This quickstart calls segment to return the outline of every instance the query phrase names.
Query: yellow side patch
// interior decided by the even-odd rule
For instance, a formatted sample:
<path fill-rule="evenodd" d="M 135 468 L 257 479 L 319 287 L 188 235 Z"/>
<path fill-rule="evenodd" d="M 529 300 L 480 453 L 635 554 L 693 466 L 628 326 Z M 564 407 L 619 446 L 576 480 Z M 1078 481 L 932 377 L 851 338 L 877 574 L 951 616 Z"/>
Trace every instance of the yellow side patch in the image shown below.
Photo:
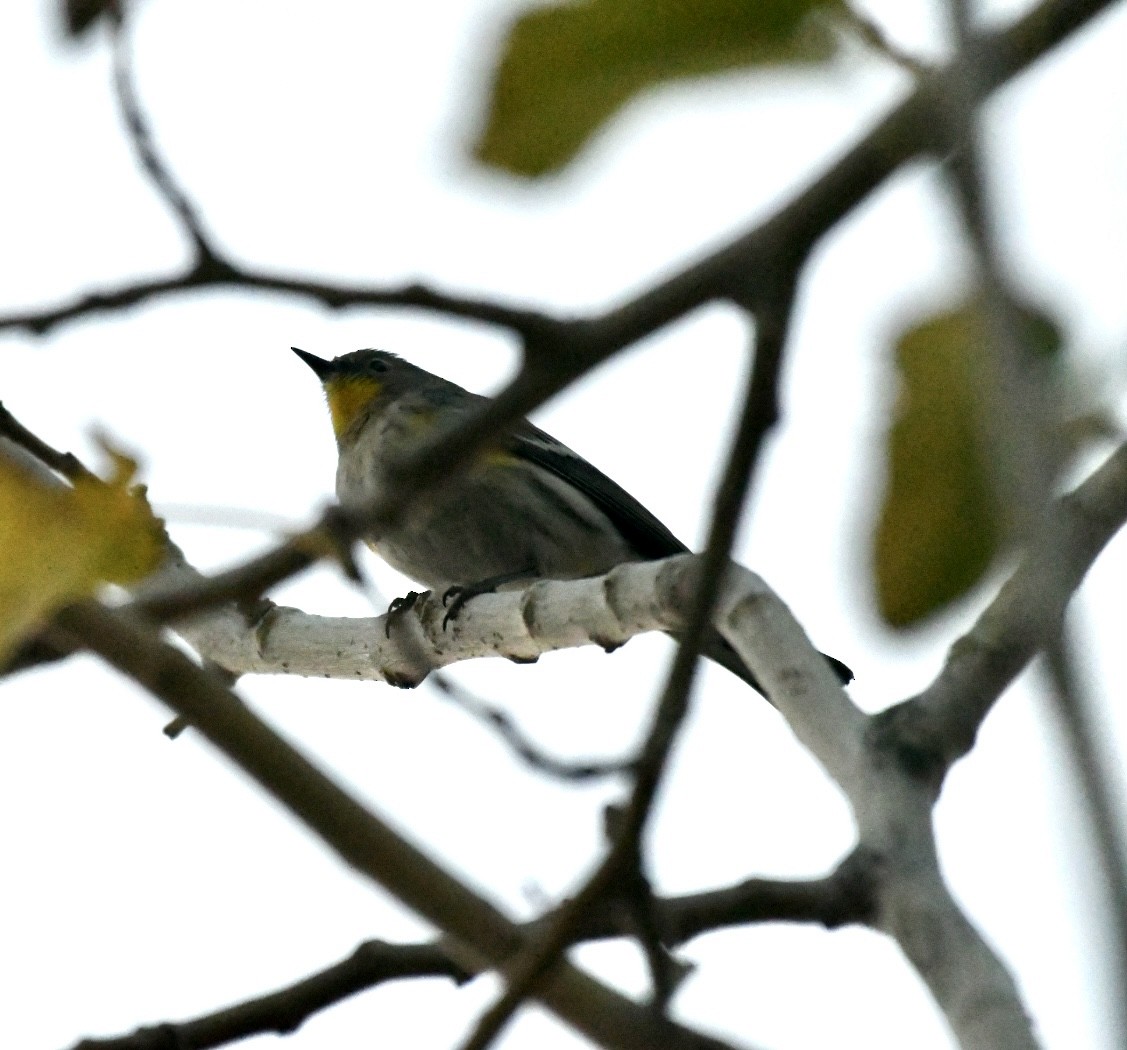
<path fill-rule="evenodd" d="M 514 453 L 501 449 L 492 449 L 484 452 L 481 456 L 479 461 L 481 465 L 505 467 L 520 463 L 520 459 Z"/>
<path fill-rule="evenodd" d="M 325 384 L 325 391 L 335 436 L 339 438 L 351 425 L 363 410 L 381 391 L 381 383 L 366 376 L 346 376 L 344 377 L 331 377 Z"/>

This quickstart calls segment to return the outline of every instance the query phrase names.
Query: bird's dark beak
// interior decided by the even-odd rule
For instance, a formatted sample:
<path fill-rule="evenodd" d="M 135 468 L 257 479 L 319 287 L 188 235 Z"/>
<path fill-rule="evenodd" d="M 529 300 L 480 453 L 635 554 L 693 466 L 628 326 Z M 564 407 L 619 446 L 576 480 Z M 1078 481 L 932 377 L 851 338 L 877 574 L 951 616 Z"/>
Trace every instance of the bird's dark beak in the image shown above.
<path fill-rule="evenodd" d="M 331 361 L 327 361 L 296 347 L 291 347 L 291 350 L 301 358 L 315 373 L 322 382 L 331 374 L 333 370 Z"/>

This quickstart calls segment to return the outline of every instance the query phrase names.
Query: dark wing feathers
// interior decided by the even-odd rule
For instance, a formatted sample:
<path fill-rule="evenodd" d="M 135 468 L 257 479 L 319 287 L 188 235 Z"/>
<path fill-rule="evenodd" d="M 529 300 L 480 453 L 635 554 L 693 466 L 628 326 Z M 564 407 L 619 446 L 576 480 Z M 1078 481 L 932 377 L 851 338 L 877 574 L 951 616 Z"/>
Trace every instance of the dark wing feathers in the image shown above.
<path fill-rule="evenodd" d="M 646 508 L 608 477 L 558 441 L 529 423 L 523 422 L 513 434 L 511 449 L 517 455 L 566 481 L 592 501 L 616 526 L 641 559 L 650 560 L 687 552 L 687 548 Z M 761 692 L 762 688 L 734 650 L 717 634 L 705 640 L 705 652 Z M 838 659 L 822 654 L 843 683 L 847 684 L 854 678 L 851 670 Z"/>
<path fill-rule="evenodd" d="M 603 473 L 549 435 L 528 423 L 524 423 L 513 435 L 512 452 L 566 481 L 593 502 L 597 508 L 609 518 L 642 560 L 653 560 L 685 552 L 689 549 L 671 533 L 667 527 L 639 502 Z"/>

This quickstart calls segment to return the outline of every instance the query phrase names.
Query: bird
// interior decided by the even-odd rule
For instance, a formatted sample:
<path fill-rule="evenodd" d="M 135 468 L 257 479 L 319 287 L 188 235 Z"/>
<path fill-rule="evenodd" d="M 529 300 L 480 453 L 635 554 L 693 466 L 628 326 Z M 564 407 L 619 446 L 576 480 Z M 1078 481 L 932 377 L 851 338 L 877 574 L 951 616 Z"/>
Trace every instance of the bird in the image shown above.
<path fill-rule="evenodd" d="M 411 505 L 402 520 L 368 542 L 378 555 L 405 576 L 454 602 L 447 619 L 474 595 L 541 579 L 573 580 L 602 574 L 622 563 L 655 560 L 690 551 L 658 518 L 608 476 L 552 436 L 522 418 L 472 464 Z M 364 505 L 382 497 L 390 465 L 402 460 L 441 429 L 446 430 L 480 412 L 489 400 L 385 350 L 361 349 L 327 360 L 294 346 L 290 348 L 322 381 L 338 451 L 336 494 L 343 507 Z M 711 627 L 707 629 L 702 651 L 766 697 L 766 692 L 735 650 Z M 835 658 L 822 654 L 843 685 L 854 679 L 850 668 Z M 393 610 L 415 600 L 414 594 L 392 603 Z"/>

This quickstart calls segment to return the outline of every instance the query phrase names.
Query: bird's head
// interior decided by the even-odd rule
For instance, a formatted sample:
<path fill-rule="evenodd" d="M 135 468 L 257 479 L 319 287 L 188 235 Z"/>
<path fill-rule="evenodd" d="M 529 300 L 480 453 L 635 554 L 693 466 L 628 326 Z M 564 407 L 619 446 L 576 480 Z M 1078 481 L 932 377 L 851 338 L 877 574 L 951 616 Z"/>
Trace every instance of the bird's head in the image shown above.
<path fill-rule="evenodd" d="M 335 436 L 340 439 L 365 410 L 376 400 L 398 388 L 397 378 L 402 378 L 401 373 L 414 367 L 390 352 L 372 349 L 358 350 L 327 361 L 298 348 L 290 348 L 313 370 L 320 380 L 325 391 Z"/>

